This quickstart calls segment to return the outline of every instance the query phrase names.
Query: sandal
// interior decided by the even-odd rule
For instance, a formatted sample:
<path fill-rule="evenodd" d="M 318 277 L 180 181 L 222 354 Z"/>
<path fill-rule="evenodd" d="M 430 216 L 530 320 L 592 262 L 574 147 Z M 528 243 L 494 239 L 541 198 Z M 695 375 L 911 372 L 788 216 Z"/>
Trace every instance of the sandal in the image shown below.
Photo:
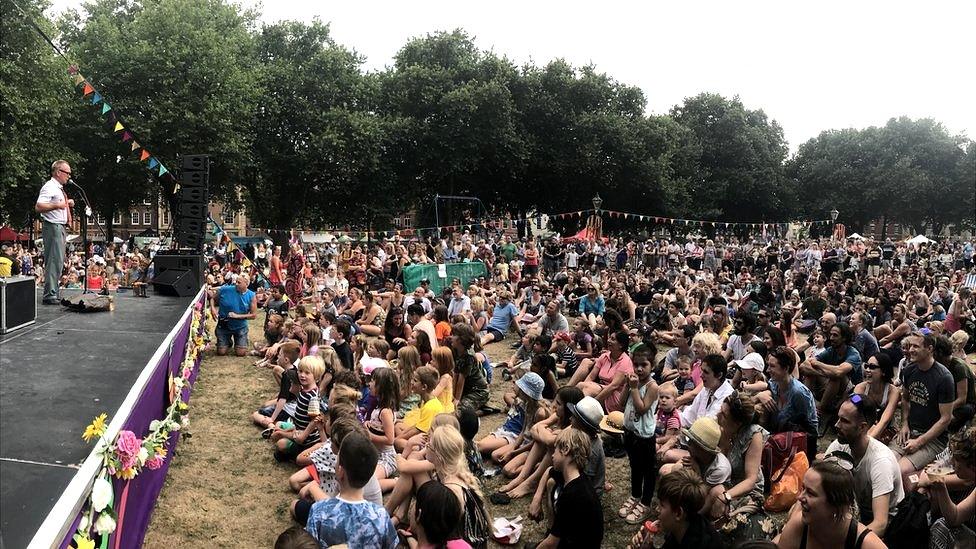
<path fill-rule="evenodd" d="M 631 511 L 625 518 L 625 522 L 634 525 L 641 523 L 647 516 L 649 508 L 638 501 Z"/>
<path fill-rule="evenodd" d="M 496 505 L 508 505 L 511 501 L 511 497 L 507 494 L 503 492 L 496 492 L 490 496 L 489 501 Z"/>
<path fill-rule="evenodd" d="M 638 498 L 631 496 L 623 504 L 618 511 L 618 515 L 620 518 L 624 518 L 628 516 L 633 509 L 635 505 L 639 502 Z"/>

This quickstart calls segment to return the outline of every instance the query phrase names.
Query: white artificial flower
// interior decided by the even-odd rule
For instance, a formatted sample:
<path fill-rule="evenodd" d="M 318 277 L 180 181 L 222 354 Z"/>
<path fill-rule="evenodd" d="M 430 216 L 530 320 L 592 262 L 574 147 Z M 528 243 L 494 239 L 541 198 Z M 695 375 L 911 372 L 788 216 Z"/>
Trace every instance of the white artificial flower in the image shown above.
<path fill-rule="evenodd" d="M 143 446 L 142 448 L 141 446 L 137 455 L 138 462 L 140 466 L 143 466 L 149 457 L 149 453 L 147 449 Z"/>
<path fill-rule="evenodd" d="M 102 535 L 110 534 L 116 530 L 116 521 L 109 513 L 105 512 L 100 514 L 98 518 L 96 519 L 94 527 L 96 532 Z"/>
<path fill-rule="evenodd" d="M 99 477 L 94 481 L 91 498 L 93 508 L 96 512 L 100 512 L 112 502 L 114 496 L 111 482 L 103 477 Z"/>

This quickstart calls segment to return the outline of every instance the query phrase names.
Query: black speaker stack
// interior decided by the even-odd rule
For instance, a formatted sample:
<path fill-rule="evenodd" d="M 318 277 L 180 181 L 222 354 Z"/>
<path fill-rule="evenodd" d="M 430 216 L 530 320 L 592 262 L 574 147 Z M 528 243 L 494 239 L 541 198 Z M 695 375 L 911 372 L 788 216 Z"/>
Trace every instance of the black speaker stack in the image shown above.
<path fill-rule="evenodd" d="M 188 155 L 183 157 L 182 167 L 180 177 L 180 189 L 178 193 L 176 210 L 174 214 L 174 238 L 179 248 L 184 249 L 191 249 L 200 252 L 203 248 L 209 213 L 208 203 L 209 199 L 210 160 L 208 155 Z"/>
<path fill-rule="evenodd" d="M 187 155 L 183 156 L 179 182 L 180 187 L 175 201 L 174 224 L 174 233 L 175 249 L 157 252 L 153 260 L 155 273 L 152 282 L 156 294 L 176 296 L 194 296 L 204 283 L 204 262 L 202 254 L 209 217 L 209 196 L 210 160 L 208 155 Z"/>

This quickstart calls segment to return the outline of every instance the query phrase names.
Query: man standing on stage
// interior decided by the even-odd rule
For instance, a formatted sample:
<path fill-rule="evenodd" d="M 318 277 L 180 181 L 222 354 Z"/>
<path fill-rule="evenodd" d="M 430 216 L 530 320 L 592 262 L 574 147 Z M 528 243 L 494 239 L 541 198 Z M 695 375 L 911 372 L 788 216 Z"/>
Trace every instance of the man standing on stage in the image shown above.
<path fill-rule="evenodd" d="M 59 160 L 52 163 L 52 177 L 41 188 L 34 210 L 40 214 L 42 221 L 42 234 L 44 245 L 44 283 L 43 304 L 59 304 L 59 284 L 64 264 L 66 235 L 71 222 L 71 213 L 70 208 L 74 206 L 74 201 L 68 198 L 64 191 L 63 185 L 70 180 L 72 171 L 67 161 Z"/>

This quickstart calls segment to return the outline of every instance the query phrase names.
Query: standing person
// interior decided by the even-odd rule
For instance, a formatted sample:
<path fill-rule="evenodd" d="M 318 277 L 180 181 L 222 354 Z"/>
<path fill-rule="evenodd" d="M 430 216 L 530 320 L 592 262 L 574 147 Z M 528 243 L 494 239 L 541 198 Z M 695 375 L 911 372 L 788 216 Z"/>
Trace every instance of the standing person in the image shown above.
<path fill-rule="evenodd" d="M 284 283 L 281 267 L 281 246 L 275 246 L 270 261 L 270 269 L 269 280 L 273 287 Z"/>
<path fill-rule="evenodd" d="M 64 160 L 57 160 L 51 166 L 51 178 L 42 187 L 35 205 L 35 211 L 40 214 L 42 222 L 42 235 L 44 243 L 44 281 L 43 304 L 59 304 L 59 285 L 64 263 L 65 253 L 66 234 L 72 218 L 70 208 L 74 206 L 74 201 L 68 198 L 63 187 L 71 178 L 72 170 L 68 162 Z"/>
<path fill-rule="evenodd" d="M 304 291 L 304 282 L 305 260 L 302 249 L 300 244 L 296 243 L 291 246 L 287 262 L 287 271 L 285 285 L 287 294 L 290 300 L 296 305 L 300 304 Z"/>

